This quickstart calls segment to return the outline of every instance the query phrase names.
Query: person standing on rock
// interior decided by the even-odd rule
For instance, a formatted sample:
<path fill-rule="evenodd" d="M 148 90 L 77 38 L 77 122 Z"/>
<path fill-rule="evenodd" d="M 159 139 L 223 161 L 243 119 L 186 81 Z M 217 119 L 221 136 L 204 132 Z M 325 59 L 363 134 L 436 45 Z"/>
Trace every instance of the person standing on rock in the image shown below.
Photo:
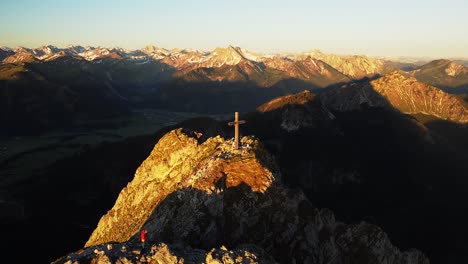
<path fill-rule="evenodd" d="M 147 230 L 143 229 L 141 232 L 140 236 L 140 240 L 142 244 L 142 248 L 146 248 L 145 247 L 146 238 Z"/>

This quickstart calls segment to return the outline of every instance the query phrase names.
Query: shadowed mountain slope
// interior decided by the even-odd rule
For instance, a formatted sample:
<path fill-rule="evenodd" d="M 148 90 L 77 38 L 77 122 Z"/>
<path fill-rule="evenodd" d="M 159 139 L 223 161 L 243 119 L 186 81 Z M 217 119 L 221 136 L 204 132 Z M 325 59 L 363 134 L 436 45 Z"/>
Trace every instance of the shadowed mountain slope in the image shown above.
<path fill-rule="evenodd" d="M 333 213 L 325 209 L 319 210 L 310 203 L 300 190 L 283 188 L 279 180 L 279 171 L 272 156 L 266 152 L 258 140 L 252 137 L 242 137 L 242 150 L 232 150 L 232 142 L 219 137 L 207 138 L 200 133 L 178 129 L 170 132 L 160 139 L 150 155 L 137 170 L 135 177 L 120 194 L 113 208 L 102 218 L 86 245 L 91 246 L 117 241 L 122 242 L 117 247 L 137 245 L 140 230 L 148 229 L 148 243 L 152 248 L 152 253 L 137 253 L 137 263 L 146 263 L 163 243 L 169 245 L 183 245 L 212 252 L 222 245 L 238 250 L 241 245 L 253 244 L 281 264 L 295 261 L 303 263 L 334 263 L 335 259 L 363 263 L 389 262 L 394 263 L 428 263 L 426 257 L 418 251 L 401 252 L 391 244 L 384 232 L 376 226 L 365 223 L 347 225 L 335 220 Z M 81 252 L 63 257 L 59 263 L 69 260 L 80 260 Z M 102 253 L 95 255 L 94 259 L 110 253 L 101 249 Z M 85 253 L 82 260 L 91 259 Z M 179 254 L 178 259 L 185 257 Z"/>
<path fill-rule="evenodd" d="M 466 200 L 467 181 L 464 176 L 468 168 L 465 161 L 468 157 L 466 145 L 467 125 L 442 120 L 425 115 L 405 115 L 395 109 L 389 101 L 370 86 L 356 85 L 332 90 L 333 98 L 326 93 L 318 96 L 305 92 L 276 99 L 259 107 L 258 113 L 249 113 L 242 117 L 248 122 L 243 126 L 244 133 L 255 133 L 276 158 L 281 169 L 283 182 L 289 186 L 303 189 L 307 197 L 319 206 L 331 208 L 338 216 L 349 221 L 358 221 L 363 218 L 388 230 L 390 238 L 400 247 L 421 247 L 429 256 L 432 263 L 458 263 L 466 260 L 464 238 L 467 231 L 463 222 L 468 220 L 467 207 L 462 201 Z M 432 236 L 426 235 L 429 229 Z"/>
<path fill-rule="evenodd" d="M 184 50 L 168 50 L 150 46 L 133 51 L 116 48 L 71 46 L 60 48 L 48 45 L 32 49 L 26 48 L 2 49 L 0 55 L 3 59 L 0 65 L 0 89 L 2 113 L 0 121 L 11 124 L 3 133 L 9 134 L 38 133 L 52 129 L 74 126 L 90 119 L 100 119 L 125 115 L 132 109 L 145 108 L 152 108 L 203 113 L 225 113 L 234 109 L 242 111 L 252 111 L 259 105 L 273 98 L 306 89 L 316 92 L 364 78 L 373 78 L 383 75 L 393 69 L 385 60 L 361 56 L 345 56 L 323 53 L 316 51 L 289 55 L 285 54 L 256 54 L 238 47 L 218 48 L 212 51 Z"/>

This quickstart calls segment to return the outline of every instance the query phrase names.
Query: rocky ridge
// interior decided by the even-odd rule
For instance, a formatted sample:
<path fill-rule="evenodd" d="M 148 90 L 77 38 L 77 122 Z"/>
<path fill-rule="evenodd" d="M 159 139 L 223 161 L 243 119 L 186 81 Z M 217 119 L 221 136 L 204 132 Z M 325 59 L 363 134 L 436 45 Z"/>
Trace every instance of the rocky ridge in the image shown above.
<path fill-rule="evenodd" d="M 468 108 L 466 103 L 461 99 L 453 95 L 451 95 L 437 88 L 418 81 L 413 77 L 407 77 L 396 71 L 371 82 L 372 87 L 383 96 L 396 108 L 405 113 L 422 113 L 457 122 L 464 123 L 468 123 Z"/>
<path fill-rule="evenodd" d="M 181 130 L 176 130 L 169 133 L 162 138 L 150 155 L 136 171 L 134 180 L 124 188 L 111 211 L 101 219 L 97 227 L 86 244 L 88 246 L 110 241 L 123 242 L 131 238 L 143 225 L 158 204 L 170 195 L 178 190 L 186 188 L 201 190 L 209 194 L 215 191 L 215 185 L 224 175 L 226 187 L 236 186 L 243 182 L 249 183 L 253 191 L 264 191 L 273 184 L 274 176 L 260 164 L 259 160 L 254 157 L 257 149 L 243 148 L 244 152 L 250 150 L 248 154 L 241 155 L 227 151 L 233 147 L 229 142 L 224 141 L 221 137 L 209 138 L 201 144 L 197 141 L 201 139 L 201 134 L 192 134 L 193 137 L 189 137 Z M 251 139 L 243 138 L 242 142 L 252 145 Z"/>
<path fill-rule="evenodd" d="M 384 232 L 378 227 L 364 222 L 348 225 L 336 220 L 331 210 L 315 208 L 301 191 L 284 188 L 279 181 L 280 173 L 273 158 L 255 137 L 243 137 L 241 150 L 232 150 L 232 141 L 217 137 L 207 138 L 200 133 L 177 128 L 161 138 L 150 155 L 137 170 L 135 177 L 120 194 L 113 208 L 102 218 L 83 250 L 63 257 L 56 263 L 79 263 L 83 261 L 122 257 L 121 253 L 102 249 L 108 245 L 121 251 L 123 246 L 137 249 L 140 230 L 148 229 L 148 241 L 150 250 L 135 252 L 135 263 L 156 262 L 159 255 L 170 258 L 169 263 L 191 263 L 188 256 L 196 254 L 208 263 L 230 263 L 229 258 L 246 263 L 272 263 L 271 258 L 280 263 L 346 263 L 350 262 L 369 263 L 428 263 L 427 258 L 418 250 L 403 252 L 393 246 Z M 211 259 L 224 259 L 218 262 L 208 262 L 209 254 Z M 190 249 L 180 253 L 176 248 Z M 168 255 L 166 247 L 171 249 Z"/>
<path fill-rule="evenodd" d="M 289 78 L 296 78 L 307 82 L 319 77 L 326 80 L 324 86 L 341 82 L 381 76 L 394 70 L 410 68 L 409 74 L 426 83 L 456 93 L 462 93 L 466 92 L 468 80 L 468 68 L 453 61 L 442 59 L 433 61 L 421 66 L 409 66 L 403 63 L 361 55 L 346 55 L 328 54 L 317 50 L 288 54 L 257 54 L 238 47 L 230 46 L 223 48 L 219 47 L 211 51 L 206 51 L 186 49 L 165 49 L 150 45 L 141 49 L 131 50 L 120 48 L 69 46 L 62 48 L 49 45 L 36 48 L 29 48 L 19 47 L 14 49 L 6 48 L 0 48 L 0 58 L 1 64 L 35 64 L 53 61 L 65 57 L 74 58 L 70 63 L 83 60 L 93 64 L 99 64 L 107 60 L 121 61 L 127 67 L 158 63 L 163 64 L 167 68 L 174 68 L 178 74 L 173 77 L 180 77 L 186 74 L 201 75 L 207 80 L 216 81 L 229 81 L 252 80 L 263 86 L 273 85 L 276 81 L 266 81 L 273 75 L 283 75 L 275 79 L 283 80 Z M 246 64 L 263 72 L 261 77 L 263 81 L 259 81 L 248 72 L 244 71 Z M 205 71 L 197 72 L 196 69 L 219 69 L 227 68 L 215 77 Z M 245 75 L 244 78 L 224 76 L 236 70 L 235 66 L 239 66 L 239 75 Z"/>
<path fill-rule="evenodd" d="M 302 54 L 289 55 L 288 57 L 296 59 L 297 58 L 303 58 L 309 56 L 323 61 L 347 76 L 354 79 L 360 79 L 366 77 L 372 77 L 377 75 L 381 75 L 386 73 L 393 68 L 383 59 L 369 57 L 361 55 L 346 55 L 326 54 L 317 50 L 313 50 Z"/>
<path fill-rule="evenodd" d="M 330 78 L 330 75 L 338 73 L 340 78 L 359 79 L 385 73 L 388 67 L 384 60 L 363 56 L 343 56 L 332 54 L 326 54 L 318 51 L 314 52 L 307 52 L 290 55 L 284 54 L 266 55 L 254 53 L 238 47 L 229 46 L 225 48 L 217 48 L 211 51 L 185 50 L 174 49 L 169 50 L 152 46 L 148 46 L 138 50 L 127 50 L 120 48 L 69 46 L 62 48 L 49 45 L 32 49 L 20 47 L 11 51 L 5 50 L 0 51 L 0 58 L 4 64 L 13 63 L 29 63 L 54 60 L 65 55 L 82 59 L 90 62 L 97 63 L 104 59 L 124 60 L 130 63 L 145 64 L 151 61 L 158 61 L 184 72 L 200 68 L 219 68 L 225 66 L 233 66 L 243 62 L 265 65 L 285 70 L 291 67 L 289 62 L 297 62 L 302 63 L 310 57 L 316 60 L 314 67 L 326 77 Z M 304 74 L 294 68 L 290 77 L 297 77 Z M 317 63 L 325 64 L 317 66 Z"/>
<path fill-rule="evenodd" d="M 185 50 L 168 50 L 151 46 L 138 50 L 127 50 L 119 48 L 70 46 L 63 48 L 47 46 L 32 49 L 26 48 L 0 49 L 0 93 L 5 95 L 1 100 L 0 122 L 12 124 L 6 128 L 6 134 L 37 133 L 67 126 L 74 126 L 86 120 L 127 115 L 130 109 L 150 107 L 175 111 L 206 113 L 224 113 L 233 109 L 248 111 L 275 97 L 307 89 L 317 90 L 348 82 L 354 79 L 321 60 L 310 56 L 293 58 L 255 54 L 239 47 L 218 48 L 211 51 Z M 53 114 L 46 113 L 53 108 Z"/>
<path fill-rule="evenodd" d="M 195 249 L 188 246 L 178 245 L 168 245 L 164 243 L 160 243 L 152 245 L 148 248 L 142 249 L 140 244 L 130 243 L 122 243 L 118 244 L 112 243 L 106 243 L 101 245 L 86 248 L 68 255 L 52 263 L 56 264 L 60 263 L 71 264 L 76 264 L 86 262 L 106 264 L 117 263 L 127 264 L 134 263 L 138 264 L 141 263 L 201 263 L 215 264 L 224 263 L 260 263 L 258 264 L 276 263 L 274 259 L 272 258 L 261 249 L 253 245 L 246 245 L 230 250 L 223 246 L 209 250 Z"/>
<path fill-rule="evenodd" d="M 458 93 L 467 93 L 468 89 L 468 68 L 464 66 L 453 61 L 447 60 L 441 59 L 443 60 L 436 60 L 432 61 L 413 70 L 409 72 L 410 75 L 423 82 L 437 87 L 449 92 Z"/>
<path fill-rule="evenodd" d="M 393 107 L 404 113 L 410 114 L 421 113 L 438 117 L 444 119 L 461 123 L 468 123 L 468 108 L 466 103 L 460 98 L 454 95 L 449 94 L 437 88 L 418 81 L 418 80 L 399 71 L 394 71 L 382 77 L 367 83 L 353 83 L 320 95 L 321 100 L 328 108 L 339 111 L 360 110 L 363 106 L 380 107 Z"/>
<path fill-rule="evenodd" d="M 0 93 L 5 95 L 1 100 L 0 122 L 11 124 L 3 132 L 7 134 L 39 133 L 63 127 L 73 127 L 88 120 L 126 115 L 133 109 L 149 107 L 174 111 L 205 113 L 224 113 L 231 110 L 250 111 L 261 104 L 282 95 L 308 90 L 319 93 L 349 83 L 357 83 L 383 75 L 393 69 L 385 60 L 363 56 L 346 56 L 327 54 L 317 51 L 289 55 L 285 54 L 255 54 L 239 47 L 218 48 L 211 51 L 167 49 L 149 46 L 139 50 L 128 50 L 117 48 L 70 46 L 63 48 L 45 46 L 33 48 L 0 49 Z M 453 93 L 463 93 L 467 88 L 466 71 L 459 65 L 451 63 L 441 74 L 440 82 L 431 80 L 433 70 L 421 70 L 415 75 L 417 79 Z"/>
<path fill-rule="evenodd" d="M 265 114 L 270 117 L 262 116 L 261 118 L 257 117 L 252 117 L 257 125 L 267 127 L 272 132 L 271 128 L 274 126 L 275 120 L 280 120 L 280 126 L 283 131 L 292 132 L 298 131 L 302 128 L 316 128 L 320 126 L 327 126 L 330 122 L 336 118 L 328 109 L 321 104 L 319 96 L 309 91 L 306 90 L 295 94 L 288 95 L 274 99 L 258 107 L 257 112 Z M 278 115 L 280 117 L 274 117 Z M 256 131 L 262 131 L 260 129 Z"/>

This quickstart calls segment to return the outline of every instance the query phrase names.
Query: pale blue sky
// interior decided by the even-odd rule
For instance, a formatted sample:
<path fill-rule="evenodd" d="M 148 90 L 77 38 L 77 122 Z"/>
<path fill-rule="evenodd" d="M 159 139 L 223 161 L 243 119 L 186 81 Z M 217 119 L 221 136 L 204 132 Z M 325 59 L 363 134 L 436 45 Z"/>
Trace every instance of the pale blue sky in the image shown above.
<path fill-rule="evenodd" d="M 219 46 L 236 45 L 256 52 L 293 52 L 314 49 L 341 54 L 365 54 L 375 56 L 399 56 L 468 57 L 468 0 L 413 0 L 378 1 L 374 0 L 322 0 L 318 1 L 306 0 L 166 0 L 135 0 L 131 1 L 117 0 L 7 0 L 0 3 L 0 46 L 14 47 L 18 46 L 35 47 L 48 44 L 64 47 L 69 44 L 116 47 L 138 49 L 150 44 L 166 48 L 192 48 L 209 50 Z"/>

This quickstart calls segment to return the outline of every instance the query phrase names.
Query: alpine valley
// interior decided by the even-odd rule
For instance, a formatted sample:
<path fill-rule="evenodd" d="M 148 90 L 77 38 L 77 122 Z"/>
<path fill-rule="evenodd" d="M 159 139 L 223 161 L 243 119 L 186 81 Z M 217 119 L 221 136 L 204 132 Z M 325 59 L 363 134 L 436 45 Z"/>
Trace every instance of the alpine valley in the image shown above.
<path fill-rule="evenodd" d="M 210 51 L 167 49 L 151 46 L 138 50 L 115 48 L 71 46 L 63 48 L 45 46 L 37 48 L 0 48 L 0 230 L 4 239 L 4 257 L 14 263 L 316 263 L 322 264 L 373 263 L 423 264 L 432 263 L 468 263 L 468 239 L 468 75 L 467 60 L 414 60 L 377 58 L 360 55 L 328 54 L 315 50 L 299 53 L 262 54 L 231 46 Z M 240 148 L 235 150 L 234 129 L 228 125 L 235 113 L 240 111 Z M 148 230 L 147 245 L 143 249 L 138 237 L 143 229 Z"/>

